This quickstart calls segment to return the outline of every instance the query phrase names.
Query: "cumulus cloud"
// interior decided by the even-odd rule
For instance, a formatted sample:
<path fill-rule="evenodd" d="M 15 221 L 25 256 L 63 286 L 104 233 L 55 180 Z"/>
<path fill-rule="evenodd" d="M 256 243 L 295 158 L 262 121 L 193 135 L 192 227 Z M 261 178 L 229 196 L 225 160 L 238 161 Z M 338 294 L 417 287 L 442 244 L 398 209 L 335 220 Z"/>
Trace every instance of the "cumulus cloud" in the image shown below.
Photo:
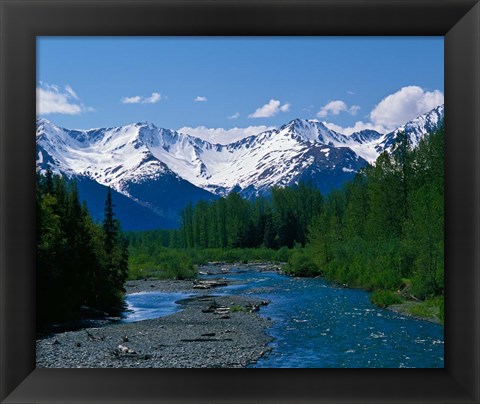
<path fill-rule="evenodd" d="M 331 101 L 322 107 L 320 111 L 317 114 L 318 117 L 326 117 L 329 115 L 338 115 L 342 112 L 346 112 L 352 115 L 356 115 L 356 114 L 360 108 L 357 104 L 350 107 L 343 101 L 339 100 Z"/>
<path fill-rule="evenodd" d="M 372 123 L 360 121 L 355 122 L 354 126 L 347 127 L 343 127 L 339 125 L 332 123 L 323 121 L 325 122 L 321 122 L 330 129 L 348 136 L 354 133 L 359 131 L 368 129 L 375 130 L 380 133 L 387 133 L 388 131 L 384 126 L 380 125 L 376 125 Z"/>
<path fill-rule="evenodd" d="M 198 102 L 205 102 L 207 101 L 207 97 L 202 96 L 199 96 L 195 97 L 193 101 Z"/>
<path fill-rule="evenodd" d="M 161 94 L 156 92 L 153 92 L 150 97 L 147 98 L 143 100 L 143 103 L 149 103 L 151 104 L 159 102 L 161 99 Z"/>
<path fill-rule="evenodd" d="M 229 119 L 236 119 L 240 117 L 240 113 L 238 112 L 234 113 L 234 114 L 227 117 Z"/>
<path fill-rule="evenodd" d="M 156 92 L 152 92 L 152 94 L 148 97 L 136 96 L 126 97 L 122 97 L 121 99 L 121 103 L 124 104 L 153 104 L 158 102 L 162 99 L 162 95 L 160 93 Z"/>
<path fill-rule="evenodd" d="M 78 96 L 71 86 L 67 85 L 63 87 L 63 88 L 57 85 L 51 85 L 40 81 L 36 89 L 36 109 L 38 115 L 44 115 L 56 113 L 62 114 L 75 115 L 85 112 L 93 111 L 93 107 L 88 107 L 81 103 Z"/>
<path fill-rule="evenodd" d="M 393 129 L 419 116 L 444 103 L 444 96 L 442 92 L 438 90 L 430 92 L 423 89 L 417 86 L 407 86 L 394 93 L 389 95 L 379 102 L 371 112 L 370 117 L 371 121 L 377 125 L 382 125 L 388 128 Z"/>
<path fill-rule="evenodd" d="M 235 127 L 230 129 L 218 128 L 208 128 L 204 126 L 199 126 L 194 128 L 190 127 L 183 127 L 177 130 L 182 133 L 197 137 L 212 143 L 228 144 L 265 131 L 275 129 L 275 127 L 271 126 L 260 125 L 258 126 L 251 126 L 244 128 Z"/>
<path fill-rule="evenodd" d="M 142 97 L 138 96 L 134 96 L 130 97 L 123 97 L 121 100 L 122 103 L 125 104 L 136 104 L 141 102 L 142 101 Z"/>
<path fill-rule="evenodd" d="M 396 92 L 385 97 L 374 107 L 368 116 L 370 118 L 370 122 L 357 121 L 353 126 L 345 127 L 329 122 L 323 122 L 327 127 L 341 133 L 348 135 L 362 130 L 369 129 L 375 130 L 381 133 L 387 133 L 397 128 L 440 105 L 444 103 L 444 95 L 440 90 L 426 91 L 418 86 L 406 86 Z M 357 106 L 353 106 L 349 110 L 352 115 L 358 111 L 352 109 Z M 344 110 L 339 103 L 336 110 Z M 332 115 L 338 115 L 333 112 Z"/>
<path fill-rule="evenodd" d="M 250 118 L 266 118 L 276 116 L 280 112 L 288 112 L 290 108 L 290 104 L 288 103 L 281 104 L 280 100 L 271 99 L 268 103 L 259 108 L 253 113 L 248 116 Z"/>

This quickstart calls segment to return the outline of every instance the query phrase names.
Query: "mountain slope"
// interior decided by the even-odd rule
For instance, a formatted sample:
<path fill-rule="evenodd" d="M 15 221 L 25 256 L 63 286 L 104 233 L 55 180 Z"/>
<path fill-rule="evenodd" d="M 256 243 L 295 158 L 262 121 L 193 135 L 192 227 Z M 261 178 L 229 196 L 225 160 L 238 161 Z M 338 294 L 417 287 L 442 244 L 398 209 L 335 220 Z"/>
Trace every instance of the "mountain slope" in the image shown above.
<path fill-rule="evenodd" d="M 178 217 L 178 211 L 188 203 L 225 195 L 234 189 L 247 197 L 268 193 L 272 186 L 287 186 L 304 181 L 312 183 L 323 192 L 339 187 L 369 162 L 373 162 L 384 149 L 390 151 L 401 130 L 405 131 L 413 146 L 427 133 L 439 126 L 444 112 L 443 105 L 387 134 L 366 130 L 347 136 L 330 129 L 321 122 L 314 120 L 296 119 L 279 128 L 248 137 L 227 145 L 213 144 L 199 138 L 143 122 L 114 128 L 103 128 L 87 130 L 72 130 L 61 128 L 42 118 L 37 119 L 37 165 L 41 171 L 49 167 L 55 172 L 68 176 L 91 180 L 98 184 L 109 187 L 167 223 L 175 223 Z"/>
<path fill-rule="evenodd" d="M 85 200 L 95 218 L 102 218 L 106 186 L 116 191 L 119 218 L 126 229 L 131 230 L 163 227 L 168 228 L 178 226 L 178 211 L 190 202 L 195 203 L 199 200 L 216 198 L 213 194 L 197 187 L 175 174 L 166 164 L 154 158 L 138 136 L 137 124 L 119 128 L 112 128 L 84 131 L 69 130 L 58 127 L 43 119 L 38 119 L 37 124 L 37 167 L 41 170 L 51 168 L 54 173 L 77 179 L 79 183 L 80 196 Z"/>
<path fill-rule="evenodd" d="M 173 228 L 178 226 L 178 217 L 173 215 L 169 216 L 164 216 L 157 214 L 150 209 L 141 205 L 134 200 L 121 194 L 116 191 L 112 190 L 112 198 L 116 218 L 119 219 L 123 229 L 128 230 L 147 230 L 161 228 Z M 87 206 L 92 217 L 98 222 L 102 222 L 104 217 L 104 208 L 108 187 L 100 184 L 93 180 L 85 177 L 75 177 L 78 187 L 80 199 L 87 202 Z"/>
<path fill-rule="evenodd" d="M 427 113 L 420 116 L 410 121 L 393 131 L 384 135 L 375 145 L 375 149 L 379 154 L 385 150 L 392 152 L 392 147 L 397 139 L 400 132 L 405 132 L 409 141 L 410 147 L 416 147 L 421 139 L 428 133 L 430 133 L 438 128 L 444 116 L 444 105 L 440 105 Z"/>

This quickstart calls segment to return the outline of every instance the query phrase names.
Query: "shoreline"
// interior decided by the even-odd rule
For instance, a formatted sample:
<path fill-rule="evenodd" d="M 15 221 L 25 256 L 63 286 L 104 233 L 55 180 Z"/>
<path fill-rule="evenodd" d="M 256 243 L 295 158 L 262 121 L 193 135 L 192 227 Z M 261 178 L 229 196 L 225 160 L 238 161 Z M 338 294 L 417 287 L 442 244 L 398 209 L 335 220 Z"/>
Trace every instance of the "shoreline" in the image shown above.
<path fill-rule="evenodd" d="M 267 303 L 251 297 L 225 295 L 219 296 L 215 295 L 215 289 L 203 290 L 194 289 L 192 281 L 149 280 L 127 281 L 125 286 L 128 293 L 161 291 L 170 292 L 182 292 L 196 294 L 192 297 L 176 302 L 183 306 L 181 311 L 160 318 L 128 323 L 116 322 L 103 325 L 50 334 L 39 338 L 36 342 L 37 368 L 244 368 L 254 363 L 261 357 L 270 351 L 268 344 L 274 339 L 265 332 L 272 322 L 260 316 L 257 311 L 260 306 Z"/>
<path fill-rule="evenodd" d="M 384 309 L 394 312 L 403 316 L 415 319 L 420 320 L 428 321 L 439 325 L 444 326 L 444 323 L 439 319 L 437 314 L 432 312 L 430 316 L 423 316 L 412 314 L 410 311 L 411 308 L 418 305 L 422 305 L 423 302 L 417 302 L 410 300 L 406 300 L 401 303 L 390 305 Z"/>

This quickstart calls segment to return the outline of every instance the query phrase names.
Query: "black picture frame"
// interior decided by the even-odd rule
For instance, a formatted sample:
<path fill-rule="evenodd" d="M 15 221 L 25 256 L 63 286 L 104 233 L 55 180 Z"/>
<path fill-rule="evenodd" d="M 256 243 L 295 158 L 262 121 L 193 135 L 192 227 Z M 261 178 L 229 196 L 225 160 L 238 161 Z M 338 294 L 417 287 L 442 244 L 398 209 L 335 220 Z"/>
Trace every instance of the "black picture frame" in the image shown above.
<path fill-rule="evenodd" d="M 197 403 L 243 402 L 278 403 L 291 402 L 370 403 L 480 403 L 480 292 L 479 288 L 480 128 L 480 6 L 477 0 L 403 0 L 271 1 L 199 0 L 195 1 L 109 0 L 85 1 L 71 0 L 0 0 L 1 57 L 0 128 L 0 227 L 1 281 L 0 398 L 3 403 L 58 403 L 77 402 L 139 403 L 168 402 Z M 446 367 L 442 369 L 370 369 L 300 370 L 286 369 L 155 369 L 35 369 L 35 220 L 34 197 L 35 147 L 35 39 L 44 35 L 252 35 L 268 36 L 341 35 L 445 35 L 446 161 L 446 314 L 445 347 Z"/>

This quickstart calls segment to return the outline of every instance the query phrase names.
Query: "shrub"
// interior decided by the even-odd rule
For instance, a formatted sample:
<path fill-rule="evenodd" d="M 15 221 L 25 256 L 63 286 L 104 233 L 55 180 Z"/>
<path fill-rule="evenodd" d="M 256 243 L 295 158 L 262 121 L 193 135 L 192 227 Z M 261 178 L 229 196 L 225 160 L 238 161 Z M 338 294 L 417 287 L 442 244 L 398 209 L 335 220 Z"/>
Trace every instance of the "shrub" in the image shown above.
<path fill-rule="evenodd" d="M 382 291 L 376 291 L 371 294 L 370 297 L 371 302 L 376 305 L 380 307 L 385 308 L 389 306 L 394 304 L 398 304 L 402 303 L 402 299 L 398 295 L 393 292 L 385 290 L 380 290 Z"/>
<path fill-rule="evenodd" d="M 288 264 L 286 269 L 287 273 L 297 276 L 305 276 L 305 277 L 317 275 L 320 271 L 308 251 L 300 248 L 297 248 L 292 251 L 288 260 Z"/>

